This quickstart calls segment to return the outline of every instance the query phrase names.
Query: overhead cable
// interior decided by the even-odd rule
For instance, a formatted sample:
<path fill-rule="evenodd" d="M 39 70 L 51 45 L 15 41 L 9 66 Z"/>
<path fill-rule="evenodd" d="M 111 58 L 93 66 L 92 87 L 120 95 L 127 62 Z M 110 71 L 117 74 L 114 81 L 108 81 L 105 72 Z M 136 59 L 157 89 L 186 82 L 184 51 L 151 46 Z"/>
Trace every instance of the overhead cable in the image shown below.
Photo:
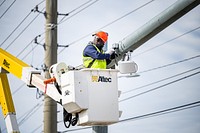
<path fill-rule="evenodd" d="M 92 5 L 98 1 L 100 0 L 97 0 L 93 2 L 88 5 L 79 11 L 68 18 L 66 19 L 68 19 L 76 15 L 87 8 Z M 78 7 L 69 12 L 68 14 L 70 14 L 78 9 L 82 7 L 92 1 L 90 0 L 84 3 Z M 27 55 L 22 58 L 22 59 L 26 58 L 30 53 L 30 52 L 36 48 L 37 46 L 37 45 L 33 47 L 31 51 L 26 54 Z M 66 17 L 62 17 L 64 18 L 60 20 L 60 22 L 55 26 L 57 26 L 62 23 L 63 23 L 63 19 Z M 40 36 L 43 34 L 47 33 L 46 32 L 42 32 L 44 33 L 40 34 Z M 27 47 L 31 44 L 32 44 L 32 40 L 31 43 L 28 44 L 29 45 L 25 47 Z M 21 52 L 17 55 L 19 56 L 21 53 Z M 26 48 L 23 49 L 23 50 L 24 51 Z M 65 19 L 64 21 L 66 21 Z M 66 48 L 65 46 L 64 48 Z"/>
<path fill-rule="evenodd" d="M 41 2 L 36 5 L 38 6 L 42 4 L 42 3 L 46 1 L 47 0 L 42 0 Z"/>
<path fill-rule="evenodd" d="M 182 37 L 183 36 L 195 31 L 199 29 L 200 29 L 200 26 L 196 27 L 193 29 L 189 31 L 175 37 L 167 41 L 156 46 L 146 50 L 136 55 L 131 56 L 134 57 L 135 57 L 143 54 L 148 52 L 161 46 L 168 43 L 173 41 L 177 39 Z"/>
<path fill-rule="evenodd" d="M 118 123 L 120 123 L 130 121 L 142 119 L 152 117 L 161 115 L 170 113 L 179 111 L 192 108 L 199 106 L 200 106 L 200 101 L 195 101 L 197 102 L 194 102 L 178 106 L 162 110 L 151 113 L 146 114 L 138 116 L 125 119 L 119 121 Z"/>
<path fill-rule="evenodd" d="M 168 80 L 175 77 L 182 75 L 195 70 L 200 69 L 200 67 L 195 67 L 197 68 L 191 69 L 190 70 L 174 75 L 169 77 L 156 81 L 152 83 L 147 84 L 140 87 L 135 88 L 127 91 L 122 92 L 122 94 L 124 94 L 137 90 L 150 86 L 161 82 L 167 80 Z"/>
<path fill-rule="evenodd" d="M 70 14 L 74 12 L 80 8 L 91 2 L 91 0 L 88 1 L 82 4 L 68 13 L 66 14 Z M 67 16 L 64 16 L 58 23 L 58 25 L 62 23 L 62 22 L 65 18 Z"/>
<path fill-rule="evenodd" d="M 17 0 L 14 0 L 11 4 L 6 10 L 0 17 L 0 19 L 4 16 L 13 5 L 16 1 Z"/>
<path fill-rule="evenodd" d="M 23 114 L 23 118 L 21 117 L 20 116 L 21 120 L 19 122 L 19 126 L 20 126 L 26 121 L 35 113 L 36 113 L 36 111 L 44 104 L 42 103 L 38 103 L 37 105 L 33 107 L 30 111 L 27 112 L 25 116 Z"/>
<path fill-rule="evenodd" d="M 35 133 L 36 131 L 42 127 L 42 124 L 40 125 L 34 129 L 31 133 Z M 38 133 L 38 132 L 37 131 L 37 133 Z"/>
<path fill-rule="evenodd" d="M 116 19 L 105 25 L 90 33 L 72 42 L 68 44 L 69 46 L 74 44 L 85 38 L 89 36 L 95 32 L 99 30 L 107 27 L 120 20 L 135 12 L 140 9 L 144 7 L 154 1 L 155 0 L 152 0 L 142 5 L 131 11 Z M 63 52 L 65 49 L 64 47 L 59 53 L 59 54 Z"/>
<path fill-rule="evenodd" d="M 0 5 L 0 7 L 3 5 L 6 0 L 3 0 Z"/>
<path fill-rule="evenodd" d="M 200 56 L 200 55 L 196 55 L 198 56 L 195 56 L 185 59 L 175 62 L 161 66 L 153 68 L 139 72 L 137 73 L 139 74 L 148 72 L 159 69 L 163 68 L 177 64 L 187 61 L 197 58 L 199 58 Z"/>
<path fill-rule="evenodd" d="M 34 17 L 28 25 L 24 28 L 12 42 L 4 49 L 6 50 L 18 39 L 29 26 L 34 22 L 39 15 L 38 13 L 36 16 L 37 17 Z M 44 11 L 44 8 L 43 9 Z"/>
<path fill-rule="evenodd" d="M 69 17 L 64 20 L 60 21 L 57 25 L 57 26 L 63 23 L 74 16 L 86 9 L 92 5 L 99 1 L 100 0 L 96 0 L 94 1 L 83 8 Z M 79 7 L 79 8 L 83 6 L 84 5 L 85 5 L 90 2 L 87 2 L 85 3 Z"/>
<path fill-rule="evenodd" d="M 19 90 L 23 89 L 21 88 L 25 86 L 25 83 L 24 83 L 21 85 L 13 92 L 12 93 L 13 97 Z"/>
<path fill-rule="evenodd" d="M 0 45 L 1 47 L 11 36 L 22 24 L 30 15 L 33 11 L 31 10 L 32 11 L 28 13 L 25 17 L 17 26 L 8 36 Z"/>
<path fill-rule="evenodd" d="M 104 28 L 116 22 L 125 17 L 138 10 L 149 4 L 155 0 L 152 0 L 148 2 L 133 10 L 127 13 L 119 18 L 118 18 L 111 22 L 107 24 L 100 28 L 98 29 Z M 68 46 L 72 45 L 88 36 L 92 34 L 93 33 L 95 32 L 92 32 L 75 41 L 69 44 Z M 78 8 L 83 6 L 87 4 L 89 1 L 88 1 L 84 3 L 75 9 L 70 12 L 72 12 L 78 9 Z M 87 8 L 93 4 L 99 0 L 97 0 L 92 3 L 81 10 L 79 12 L 83 10 L 83 9 L 87 9 L 85 8 L 88 7 Z M 62 53 L 66 48 L 65 46 L 62 50 L 61 48 L 61 50 L 58 54 Z M 23 59 L 27 57 L 29 55 L 31 51 L 27 53 L 27 55 L 23 57 Z M 44 58 L 37 66 L 42 63 L 44 59 L 45 60 Z M 37 47 L 35 46 L 33 49 L 34 49 Z M 45 33 L 44 31 L 43 35 Z M 64 22 L 63 20 L 62 23 Z M 31 44 L 30 42 L 29 45 Z M 67 19 L 69 19 L 68 17 Z M 61 24 L 60 22 L 59 24 Z"/>
<path fill-rule="evenodd" d="M 8 36 L 0 45 L 1 47 L 11 36 L 22 24 L 30 15 L 34 10 L 35 9 L 31 9 L 31 10 L 24 18 L 17 26 Z M 37 5 L 43 4 L 42 3 L 46 0 L 44 0 L 38 4 Z"/>
<path fill-rule="evenodd" d="M 175 80 L 167 83 L 154 88 L 148 90 L 137 94 L 129 97 L 127 98 L 125 98 L 119 101 L 119 102 L 123 102 L 131 99 L 142 95 L 153 91 L 157 90 L 161 88 L 172 84 L 180 81 L 188 78 L 196 75 L 200 73 L 200 71 L 194 73 L 183 77 Z"/>
<path fill-rule="evenodd" d="M 200 105 L 200 101 L 195 101 L 197 102 L 194 102 L 178 106 L 162 110 L 150 113 L 149 113 L 142 115 L 137 116 L 128 118 L 121 120 L 117 123 L 114 125 L 119 124 L 124 122 L 128 122 L 131 121 L 144 119 L 152 117 L 159 116 L 166 114 L 172 113 L 185 110 L 187 109 L 196 108 L 194 107 L 199 107 Z M 60 132 L 58 133 L 63 133 L 76 131 L 83 130 L 91 128 L 92 127 L 86 127 L 84 128 L 80 128 L 68 130 Z"/>

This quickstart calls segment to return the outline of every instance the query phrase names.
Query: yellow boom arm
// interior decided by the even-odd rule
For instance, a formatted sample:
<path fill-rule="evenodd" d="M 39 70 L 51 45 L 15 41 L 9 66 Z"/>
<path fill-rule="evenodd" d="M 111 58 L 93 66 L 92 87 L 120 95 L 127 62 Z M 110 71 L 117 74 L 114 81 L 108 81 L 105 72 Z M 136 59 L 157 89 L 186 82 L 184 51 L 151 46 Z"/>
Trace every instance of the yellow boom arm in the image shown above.
<path fill-rule="evenodd" d="M 17 77 L 21 79 L 22 75 L 23 66 L 24 67 L 29 67 L 29 65 L 28 65 L 22 61 L 15 57 L 9 53 L 0 48 L 0 67 L 1 67 L 11 73 Z"/>
<path fill-rule="evenodd" d="M 4 116 L 7 128 L 8 133 L 19 133 L 19 129 L 17 125 L 16 115 L 14 106 L 7 77 L 6 73 L 11 73 L 23 81 L 29 86 L 33 86 L 38 88 L 53 99 L 58 102 L 60 102 L 61 96 L 53 84 L 48 84 L 48 90 L 46 84 L 43 83 L 46 79 L 41 76 L 41 72 L 37 70 L 36 70 L 17 58 L 4 50 L 0 48 L 0 104 L 2 107 L 2 109 Z"/>
<path fill-rule="evenodd" d="M 12 132 L 19 133 L 19 129 L 17 125 L 16 115 L 14 106 L 10 89 L 7 77 L 7 73 L 9 72 L 15 75 L 16 77 L 21 78 L 22 76 L 22 71 L 23 67 L 27 67 L 29 66 L 25 63 L 21 61 L 7 52 L 0 48 L 0 65 L 1 69 L 0 78 L 0 104 L 2 107 L 3 114 L 5 119 L 6 125 L 9 133 Z"/>

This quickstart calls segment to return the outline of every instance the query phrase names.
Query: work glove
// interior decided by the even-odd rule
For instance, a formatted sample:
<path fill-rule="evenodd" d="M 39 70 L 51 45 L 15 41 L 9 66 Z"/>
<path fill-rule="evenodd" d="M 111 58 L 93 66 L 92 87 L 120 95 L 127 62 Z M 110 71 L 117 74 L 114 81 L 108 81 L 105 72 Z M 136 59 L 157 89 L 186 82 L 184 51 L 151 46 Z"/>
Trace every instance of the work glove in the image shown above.
<path fill-rule="evenodd" d="M 118 56 L 119 55 L 115 52 L 111 54 L 110 59 L 113 60 L 111 59 L 116 59 Z"/>
<path fill-rule="evenodd" d="M 114 49 L 109 49 L 111 50 L 106 51 L 106 53 L 110 54 L 110 58 L 111 60 L 116 58 L 116 55 L 118 54 L 116 54 Z"/>
<path fill-rule="evenodd" d="M 111 60 L 116 58 L 116 53 L 114 51 L 110 56 L 110 58 Z"/>
<path fill-rule="evenodd" d="M 116 51 L 114 49 L 111 49 L 105 52 L 106 53 L 111 55 Z"/>

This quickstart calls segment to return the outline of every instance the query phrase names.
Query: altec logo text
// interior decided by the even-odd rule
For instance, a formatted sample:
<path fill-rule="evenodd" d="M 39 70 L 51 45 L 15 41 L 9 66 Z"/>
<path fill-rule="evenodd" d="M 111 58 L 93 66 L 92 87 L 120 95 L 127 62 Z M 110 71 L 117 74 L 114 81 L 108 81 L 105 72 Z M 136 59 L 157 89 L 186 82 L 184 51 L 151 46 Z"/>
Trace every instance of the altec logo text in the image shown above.
<path fill-rule="evenodd" d="M 3 61 L 3 65 L 9 69 L 10 67 L 10 63 L 6 62 L 8 61 L 4 59 Z"/>
<path fill-rule="evenodd" d="M 92 82 L 112 82 L 112 78 L 103 76 L 92 76 Z"/>

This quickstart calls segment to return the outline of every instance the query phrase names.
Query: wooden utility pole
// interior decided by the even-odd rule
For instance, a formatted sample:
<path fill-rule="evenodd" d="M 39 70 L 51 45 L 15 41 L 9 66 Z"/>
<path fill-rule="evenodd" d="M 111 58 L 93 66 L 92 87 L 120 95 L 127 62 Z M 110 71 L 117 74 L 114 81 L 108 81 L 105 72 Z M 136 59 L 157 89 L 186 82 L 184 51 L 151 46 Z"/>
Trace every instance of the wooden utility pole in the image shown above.
<path fill-rule="evenodd" d="M 50 66 L 56 63 L 57 63 L 57 0 L 46 0 L 46 14 L 45 12 L 46 20 L 46 25 L 45 44 L 45 62 L 44 64 L 46 69 L 45 72 L 45 78 L 50 78 L 49 70 Z M 50 96 L 45 95 L 44 102 L 44 133 L 57 133 L 57 105 L 56 101 L 55 101 L 49 97 Z"/>

